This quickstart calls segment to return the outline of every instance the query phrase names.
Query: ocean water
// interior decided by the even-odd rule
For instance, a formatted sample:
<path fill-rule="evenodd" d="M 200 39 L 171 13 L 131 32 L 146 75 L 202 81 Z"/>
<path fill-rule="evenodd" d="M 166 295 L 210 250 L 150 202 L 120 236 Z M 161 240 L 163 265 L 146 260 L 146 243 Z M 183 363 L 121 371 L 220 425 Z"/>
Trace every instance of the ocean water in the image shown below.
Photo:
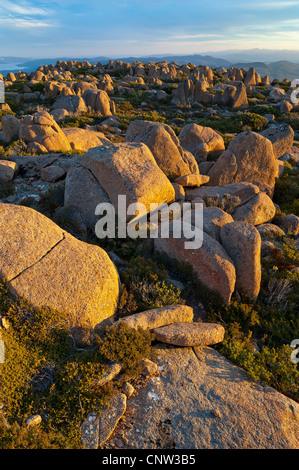
<path fill-rule="evenodd" d="M 26 71 L 26 67 L 21 67 L 16 63 L 0 63 L 0 73 L 3 74 L 3 71 L 6 75 L 9 72 L 14 72 L 14 73 L 20 70 L 22 71 L 22 70 Z"/>

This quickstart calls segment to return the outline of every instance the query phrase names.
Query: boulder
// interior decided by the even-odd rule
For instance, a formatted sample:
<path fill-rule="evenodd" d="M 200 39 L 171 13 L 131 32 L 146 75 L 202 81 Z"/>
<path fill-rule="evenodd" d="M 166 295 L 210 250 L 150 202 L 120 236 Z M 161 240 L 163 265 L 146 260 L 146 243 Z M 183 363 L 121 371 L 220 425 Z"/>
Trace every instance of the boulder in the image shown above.
<path fill-rule="evenodd" d="M 101 186 L 91 171 L 83 167 L 72 166 L 68 170 L 65 183 L 64 205 L 64 209 L 67 210 L 68 216 L 80 228 L 84 231 L 87 229 L 94 231 L 97 220 L 95 213 L 95 209 L 99 203 L 110 203 L 110 199 L 105 191 Z M 75 210 L 70 210 L 72 208 Z"/>
<path fill-rule="evenodd" d="M 12 161 L 6 160 L 0 160 L 0 182 L 5 182 L 12 181 L 15 175 L 18 170 L 18 164 Z"/>
<path fill-rule="evenodd" d="M 107 93 L 103 90 L 93 89 L 88 89 L 83 93 L 82 98 L 84 99 L 86 106 L 97 112 L 101 115 L 105 117 L 111 116 L 113 114 L 112 109 L 112 102 L 109 97 Z"/>
<path fill-rule="evenodd" d="M 82 97 L 76 95 L 70 94 L 72 95 L 63 96 L 59 96 L 58 98 L 53 105 L 53 110 L 58 109 L 62 109 L 66 110 L 69 114 L 74 115 L 79 115 L 87 112 L 87 108 L 85 103 Z"/>
<path fill-rule="evenodd" d="M 46 306 L 61 312 L 64 316 L 66 326 L 71 329 L 75 327 L 92 327 L 113 316 L 116 310 L 119 296 L 119 282 L 117 270 L 107 254 L 100 247 L 88 244 L 78 240 L 60 228 L 56 224 L 40 213 L 28 207 L 5 204 L 0 204 L 0 277 L 6 279 L 13 294 L 23 297 L 32 305 L 38 307 Z"/>
<path fill-rule="evenodd" d="M 278 175 L 278 167 L 271 142 L 265 137 L 252 131 L 246 131 L 237 135 L 229 144 L 228 148 L 217 160 L 208 173 L 210 177 L 209 186 L 223 185 L 240 182 L 248 182 L 256 184 L 264 184 L 268 186 L 273 194 L 275 184 L 275 180 Z"/>
<path fill-rule="evenodd" d="M 177 323 L 154 329 L 153 331 L 156 340 L 165 343 L 183 347 L 195 347 L 207 345 L 213 345 L 223 341 L 225 331 L 222 325 L 213 323 L 205 323 L 189 322 L 187 323 Z"/>
<path fill-rule="evenodd" d="M 213 95 L 208 91 L 209 85 L 209 84 L 206 80 L 200 80 L 196 82 L 194 89 L 194 98 L 193 96 L 194 101 L 202 104 L 209 105 L 212 101 L 212 97 Z"/>
<path fill-rule="evenodd" d="M 71 147 L 65 135 L 58 125 L 50 115 L 50 114 L 44 111 L 45 112 L 38 112 L 31 116 L 26 116 L 22 121 L 20 127 L 19 138 L 24 140 L 28 144 L 32 142 L 36 142 L 44 147 L 48 152 L 66 151 L 70 151 Z"/>
<path fill-rule="evenodd" d="M 224 211 L 217 207 L 203 207 L 203 229 L 205 233 L 207 233 L 218 241 L 220 242 L 220 230 L 223 225 L 228 224 L 233 222 L 232 216 Z"/>
<path fill-rule="evenodd" d="M 191 123 L 183 126 L 179 135 L 179 140 L 182 147 L 192 153 L 198 162 L 205 161 L 209 157 L 214 158 L 218 157 L 223 153 L 225 149 L 225 145 L 222 136 L 211 128 L 197 125 L 198 124 Z"/>
<path fill-rule="evenodd" d="M 265 192 L 261 192 L 244 204 L 236 208 L 232 214 L 234 221 L 246 222 L 253 225 L 258 225 L 263 224 L 272 220 L 275 215 L 276 211 L 275 205 L 269 196 Z"/>
<path fill-rule="evenodd" d="M 173 201 L 175 197 L 174 188 L 164 173 L 158 166 L 150 150 L 145 144 L 136 142 L 130 143 L 117 143 L 113 144 L 104 142 L 102 146 L 89 150 L 81 160 L 81 164 L 91 171 L 107 194 L 117 213 L 118 213 L 118 195 L 126 196 L 126 200 L 127 206 L 134 203 L 143 203 L 147 211 L 150 211 L 150 204 L 155 203 L 159 205 L 163 203 L 168 203 Z"/>
<path fill-rule="evenodd" d="M 62 121 L 68 117 L 69 117 L 69 112 L 65 109 L 58 108 L 51 111 L 50 114 L 56 122 L 58 122 Z"/>
<path fill-rule="evenodd" d="M 244 80 L 244 84 L 247 85 L 255 85 L 257 84 L 256 79 L 256 73 L 254 68 L 252 66 L 247 72 Z"/>
<path fill-rule="evenodd" d="M 271 239 L 275 238 L 277 236 L 285 236 L 285 232 L 281 228 L 274 224 L 270 223 L 264 223 L 266 224 L 261 224 L 256 227 L 261 236 L 262 240 Z"/>
<path fill-rule="evenodd" d="M 290 101 L 286 100 L 283 100 L 280 105 L 280 113 L 284 114 L 285 113 L 290 113 L 293 109 L 293 105 Z"/>
<path fill-rule="evenodd" d="M 193 102 L 194 86 L 192 80 L 187 79 L 182 82 L 180 82 L 176 90 L 174 91 L 173 96 L 171 103 L 172 104 L 178 107 L 190 107 Z"/>
<path fill-rule="evenodd" d="M 125 323 L 128 327 L 136 329 L 141 328 L 147 330 L 152 330 L 156 328 L 174 323 L 181 322 L 193 322 L 193 310 L 191 307 L 184 305 L 171 305 L 163 307 L 149 310 L 142 312 L 137 313 L 120 319 L 113 325 L 117 325 L 121 323 Z"/>
<path fill-rule="evenodd" d="M 57 165 L 51 165 L 45 167 L 41 169 L 41 178 L 43 181 L 54 182 L 58 181 L 59 180 L 65 176 L 65 169 Z"/>
<path fill-rule="evenodd" d="M 248 201 L 260 192 L 259 187 L 251 183 L 241 182 L 239 183 L 235 183 L 218 186 L 205 186 L 193 189 L 186 189 L 186 200 L 192 201 L 196 198 L 200 197 L 206 202 L 214 198 L 219 198 L 219 203 L 222 203 L 223 199 L 228 196 L 231 196 L 240 200 L 239 204 L 242 204 Z"/>
<path fill-rule="evenodd" d="M 280 226 L 285 232 L 286 234 L 290 234 L 292 236 L 297 236 L 299 233 L 299 217 L 293 214 L 288 214 L 286 215 L 281 217 L 279 222 Z"/>
<path fill-rule="evenodd" d="M 281 124 L 274 124 L 260 133 L 263 136 L 270 140 L 272 144 L 273 148 L 273 152 L 276 158 L 278 158 L 288 151 L 289 151 L 293 144 L 294 140 L 294 132 L 291 126 L 285 122 Z"/>
<path fill-rule="evenodd" d="M 103 133 L 86 129 L 76 128 L 63 128 L 63 131 L 66 136 L 69 143 L 71 147 L 71 149 L 75 151 L 86 152 L 90 149 L 102 145 L 102 142 L 108 140 Z"/>
<path fill-rule="evenodd" d="M 221 244 L 205 232 L 203 234 L 203 243 L 201 247 L 197 249 L 189 249 L 185 248 L 186 239 L 182 236 L 181 238 L 174 238 L 170 229 L 170 238 L 165 238 L 157 237 L 154 241 L 155 249 L 160 252 L 164 252 L 171 258 L 191 265 L 196 276 L 203 286 L 208 289 L 217 293 L 224 303 L 224 304 L 229 305 L 232 294 L 234 290 L 236 278 L 235 268 L 232 261 Z"/>
<path fill-rule="evenodd" d="M 248 107 L 248 102 L 246 88 L 241 80 L 240 82 L 233 81 L 231 82 L 226 82 L 223 87 L 223 90 L 221 89 L 217 91 L 213 98 L 213 104 L 216 104 L 224 106 L 235 109 L 243 109 Z"/>
<path fill-rule="evenodd" d="M 257 298 L 260 290 L 261 276 L 261 238 L 259 233 L 253 225 L 246 223 L 234 222 L 221 226 L 220 233 L 221 242 L 229 256 L 233 260 L 236 271 L 236 288 L 240 294 L 246 295 L 250 300 L 255 301 Z"/>
<path fill-rule="evenodd" d="M 142 142 L 148 146 L 154 157 L 157 164 L 167 176 L 182 176 L 191 173 L 189 164 L 185 160 L 183 150 L 181 147 L 178 139 L 171 127 L 162 123 L 138 120 L 130 123 L 127 129 L 125 141 L 128 142 Z"/>
<path fill-rule="evenodd" d="M 18 138 L 19 134 L 20 126 L 20 122 L 15 116 L 11 114 L 7 114 L 2 117 L 1 124 L 4 135 L 4 138 L 5 142 L 10 142 L 13 140 Z"/>
<path fill-rule="evenodd" d="M 189 175 L 181 176 L 175 180 L 175 183 L 177 183 L 184 187 L 199 187 L 204 184 L 208 182 L 210 178 L 209 177 L 205 175 L 195 174 L 187 174 Z"/>

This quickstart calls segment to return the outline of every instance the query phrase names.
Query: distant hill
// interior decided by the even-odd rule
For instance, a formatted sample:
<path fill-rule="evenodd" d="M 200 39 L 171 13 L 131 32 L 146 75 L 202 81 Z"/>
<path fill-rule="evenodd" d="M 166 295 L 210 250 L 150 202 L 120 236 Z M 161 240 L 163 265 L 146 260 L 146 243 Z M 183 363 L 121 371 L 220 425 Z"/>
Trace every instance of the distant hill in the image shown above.
<path fill-rule="evenodd" d="M 249 67 L 254 67 L 257 72 L 262 76 L 269 75 L 270 79 L 271 80 L 275 79 L 282 80 L 286 78 L 290 80 L 299 79 L 299 64 L 294 63 L 287 61 L 279 61 L 268 64 L 262 62 L 240 63 L 234 64 L 234 67 L 239 67 L 248 70 Z"/>
<path fill-rule="evenodd" d="M 137 57 L 127 57 L 113 58 L 113 60 L 119 60 L 130 63 L 137 61 L 145 63 L 166 61 L 168 63 L 175 62 L 179 65 L 191 63 L 197 66 L 204 65 L 212 67 L 223 67 L 227 68 L 234 67 L 239 67 L 247 70 L 253 66 L 261 76 L 269 75 L 271 81 L 275 79 L 282 80 L 286 78 L 290 80 L 299 79 L 299 63 L 292 62 L 287 60 L 281 60 L 273 62 L 255 61 L 238 61 L 232 62 L 228 60 L 208 55 L 195 54 L 189 55 L 160 55 Z M 57 60 L 78 60 L 82 61 L 87 60 L 93 64 L 100 62 L 104 65 L 108 63 L 111 58 L 104 56 L 100 56 L 92 58 L 88 57 L 75 58 L 65 57 L 32 59 L 15 57 L 0 57 L 0 73 L 5 75 L 9 72 L 16 72 L 20 69 L 28 73 L 35 71 L 39 67 L 43 65 L 56 64 Z M 236 53 L 231 53 L 231 57 L 240 56 L 242 51 Z M 245 51 L 243 56 L 250 57 L 249 51 Z M 262 54 L 262 50 L 256 50 L 258 56 Z M 294 57 L 297 57 L 294 51 Z"/>
<path fill-rule="evenodd" d="M 198 54 L 191 55 L 171 55 L 159 56 L 133 57 L 121 58 L 120 60 L 126 62 L 131 63 L 137 60 L 144 63 L 154 62 L 158 62 L 167 61 L 168 63 L 172 62 L 176 62 L 178 65 L 182 65 L 186 64 L 191 63 L 197 66 L 200 65 L 206 65 L 212 67 L 228 67 L 232 64 L 226 60 L 206 55 L 206 56 Z"/>

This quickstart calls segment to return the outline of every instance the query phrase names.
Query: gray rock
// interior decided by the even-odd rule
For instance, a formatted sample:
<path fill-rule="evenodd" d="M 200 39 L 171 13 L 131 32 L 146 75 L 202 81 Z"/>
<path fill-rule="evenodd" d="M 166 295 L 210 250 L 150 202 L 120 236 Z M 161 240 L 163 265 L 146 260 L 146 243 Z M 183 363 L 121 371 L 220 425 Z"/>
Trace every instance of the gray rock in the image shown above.
<path fill-rule="evenodd" d="M 122 368 L 121 364 L 117 363 L 115 363 L 113 364 L 108 366 L 107 369 L 107 370 L 101 378 L 95 381 L 95 385 L 98 386 L 102 386 L 107 383 L 113 380 L 120 372 Z"/>
<path fill-rule="evenodd" d="M 249 379 L 245 372 L 211 348 L 175 348 L 162 346 L 157 348 L 159 375 L 150 378 L 146 386 L 135 396 L 130 398 L 128 409 L 133 426 L 126 430 L 126 437 L 129 443 L 124 448 L 139 449 L 168 449 L 172 448 L 181 449 L 297 449 L 299 445 L 299 404 L 271 388 Z"/>
<path fill-rule="evenodd" d="M 81 427 L 81 441 L 84 449 L 96 449 L 105 443 L 113 433 L 119 421 L 126 411 L 127 401 L 127 396 L 121 393 L 116 393 L 112 398 L 106 407 L 102 410 L 99 418 L 96 412 L 93 412 L 88 415 Z"/>
<path fill-rule="evenodd" d="M 41 169 L 41 179 L 44 181 L 51 182 L 55 182 L 59 180 L 64 177 L 65 173 L 65 171 L 62 167 L 55 165 L 51 165 Z"/>
<path fill-rule="evenodd" d="M 273 124 L 267 129 L 261 132 L 260 134 L 270 140 L 272 144 L 275 157 L 278 158 L 280 157 L 292 147 L 294 139 L 294 132 L 291 126 L 286 123 L 280 124 Z"/>

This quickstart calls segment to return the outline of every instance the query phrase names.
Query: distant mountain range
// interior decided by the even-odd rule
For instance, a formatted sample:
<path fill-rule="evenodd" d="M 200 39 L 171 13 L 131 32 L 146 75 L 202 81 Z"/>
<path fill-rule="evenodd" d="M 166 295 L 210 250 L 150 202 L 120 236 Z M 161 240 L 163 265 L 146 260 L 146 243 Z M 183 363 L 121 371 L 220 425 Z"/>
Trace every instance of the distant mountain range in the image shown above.
<path fill-rule="evenodd" d="M 287 78 L 290 80 L 299 79 L 299 51 L 276 51 L 256 49 L 245 51 L 223 51 L 220 53 L 222 57 L 220 58 L 210 54 L 206 55 L 197 54 L 187 55 L 157 55 L 138 57 L 127 57 L 113 58 L 113 60 L 120 60 L 131 63 L 135 61 L 139 61 L 144 63 L 165 61 L 169 63 L 175 62 L 179 65 L 191 63 L 195 65 L 206 65 L 212 67 L 223 67 L 227 68 L 234 67 L 239 67 L 247 70 L 252 66 L 262 76 L 269 75 L 270 80 L 276 79 L 281 80 Z M 16 57 L 0 57 L 0 71 L 3 75 L 20 70 L 30 73 L 34 71 L 39 67 L 43 65 L 55 64 L 58 60 L 75 60 L 75 58 L 66 57 L 50 58 L 43 58 L 39 59 Z M 93 64 L 99 62 L 106 65 L 111 58 L 103 56 L 91 58 L 87 57 L 76 58 L 81 61 L 86 60 Z M 258 60 L 260 57 L 275 60 Z M 285 60 L 288 58 L 293 60 Z"/>

